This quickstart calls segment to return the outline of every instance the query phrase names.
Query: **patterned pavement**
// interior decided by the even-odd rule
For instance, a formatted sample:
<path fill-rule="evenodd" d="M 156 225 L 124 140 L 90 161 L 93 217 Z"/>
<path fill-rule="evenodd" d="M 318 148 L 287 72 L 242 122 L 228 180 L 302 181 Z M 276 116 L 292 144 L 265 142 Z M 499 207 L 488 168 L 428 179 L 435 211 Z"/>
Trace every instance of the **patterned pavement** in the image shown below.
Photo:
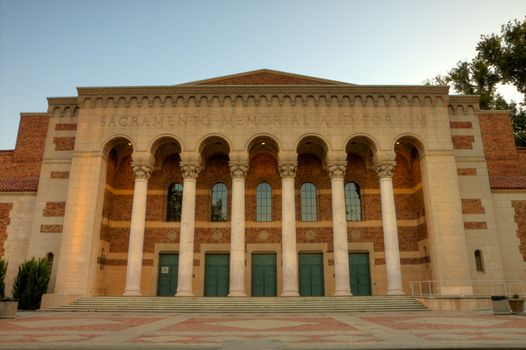
<path fill-rule="evenodd" d="M 526 349 L 526 317 L 519 315 L 494 315 L 488 312 L 421 312 L 399 313 L 285 314 L 153 314 L 19 312 L 17 319 L 0 319 L 0 349 L 216 349 L 220 350 L 243 349 L 257 350 L 264 349 L 406 349 L 510 348 Z"/>

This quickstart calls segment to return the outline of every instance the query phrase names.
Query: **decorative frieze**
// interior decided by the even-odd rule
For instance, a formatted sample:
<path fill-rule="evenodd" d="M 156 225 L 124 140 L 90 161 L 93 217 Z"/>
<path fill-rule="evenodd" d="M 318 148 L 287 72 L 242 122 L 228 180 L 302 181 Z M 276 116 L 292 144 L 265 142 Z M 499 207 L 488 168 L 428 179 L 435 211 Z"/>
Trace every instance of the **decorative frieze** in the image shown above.
<path fill-rule="evenodd" d="M 266 87 L 244 86 L 215 87 L 201 86 L 169 87 L 160 87 L 150 88 L 146 87 L 132 88 L 128 87 L 118 88 L 79 88 L 79 105 L 91 108 L 106 108 L 153 107 L 188 107 L 211 106 L 215 104 L 219 106 L 255 106 L 286 105 L 295 106 L 299 105 L 308 106 L 344 106 L 403 107 L 407 106 L 420 107 L 441 107 L 447 105 L 448 91 L 446 87 L 436 86 L 415 87 L 385 86 L 325 86 L 321 92 L 319 87 L 309 86 Z"/>

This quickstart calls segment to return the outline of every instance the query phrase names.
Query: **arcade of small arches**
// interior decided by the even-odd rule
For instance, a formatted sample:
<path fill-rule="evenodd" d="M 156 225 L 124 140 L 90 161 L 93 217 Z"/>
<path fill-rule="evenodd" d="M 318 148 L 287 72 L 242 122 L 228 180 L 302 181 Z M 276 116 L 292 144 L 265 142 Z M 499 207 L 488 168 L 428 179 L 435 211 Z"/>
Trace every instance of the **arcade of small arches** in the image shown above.
<path fill-rule="evenodd" d="M 385 264 L 385 295 L 404 295 L 401 251 L 418 251 L 421 244 L 426 244 L 427 235 L 420 165 L 424 150 L 423 143 L 415 137 L 405 136 L 395 141 L 392 152 L 380 152 L 373 138 L 361 136 L 351 138 L 342 152 L 330 151 L 326 141 L 315 135 L 306 136 L 299 141 L 294 152 L 280 150 L 278 142 L 270 135 L 259 135 L 251 139 L 246 151 L 234 151 L 225 137 L 214 135 L 203 139 L 194 155 L 182 150 L 181 143 L 173 137 L 163 136 L 152 143 L 151 152 L 136 152 L 129 138 L 115 137 L 105 144 L 104 155 L 107 160 L 106 183 L 100 240 L 109 246 L 107 252 L 127 253 L 124 295 L 142 295 L 141 279 L 145 253 L 152 253 L 155 243 L 174 242 L 174 237 L 166 233 L 165 226 L 178 228 L 178 254 L 175 296 L 189 296 L 199 294 L 194 285 L 195 253 L 208 243 L 228 244 L 228 286 L 225 293 L 230 296 L 244 296 L 252 294 L 246 284 L 246 244 L 258 243 L 263 238 L 257 234 L 263 230 L 268 234 L 264 241 L 280 244 L 280 251 L 267 251 L 262 253 L 280 254 L 281 267 L 279 296 L 303 296 L 299 244 L 306 240 L 326 245 L 333 256 L 333 295 L 340 296 L 352 295 L 349 256 L 351 242 L 370 242 L 376 251 L 384 253 L 385 259 L 373 259 L 374 263 Z M 428 269 L 429 256 L 422 256 L 419 260 L 422 275 L 431 273 Z M 355 227 L 365 232 L 358 238 L 350 234 Z M 132 196 L 131 202 L 121 195 L 127 189 Z M 411 223 L 398 229 L 397 219 Z M 148 223 L 157 223 L 160 227 L 154 231 Z M 117 224 L 128 221 L 129 227 Z"/>

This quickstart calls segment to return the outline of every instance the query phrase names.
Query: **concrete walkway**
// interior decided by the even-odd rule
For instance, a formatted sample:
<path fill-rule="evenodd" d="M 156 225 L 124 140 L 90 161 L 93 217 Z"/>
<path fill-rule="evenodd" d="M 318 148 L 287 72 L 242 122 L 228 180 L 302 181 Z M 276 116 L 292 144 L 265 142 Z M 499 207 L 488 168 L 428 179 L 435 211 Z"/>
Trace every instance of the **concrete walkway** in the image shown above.
<path fill-rule="evenodd" d="M 526 348 L 526 317 L 519 315 L 494 315 L 489 312 L 427 312 L 388 313 L 280 314 L 152 314 L 114 313 L 83 313 L 19 312 L 17 319 L 0 319 L 0 349 L 200 349 L 239 350 L 310 349 L 410 349 L 515 348 Z"/>

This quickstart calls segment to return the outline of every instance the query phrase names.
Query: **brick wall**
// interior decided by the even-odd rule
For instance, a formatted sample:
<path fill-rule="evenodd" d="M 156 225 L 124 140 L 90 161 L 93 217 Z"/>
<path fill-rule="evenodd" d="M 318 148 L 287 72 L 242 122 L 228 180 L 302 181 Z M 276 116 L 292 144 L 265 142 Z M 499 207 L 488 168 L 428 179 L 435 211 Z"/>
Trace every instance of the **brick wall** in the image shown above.
<path fill-rule="evenodd" d="M 281 178 L 278 169 L 278 164 L 276 159 L 273 155 L 266 153 L 259 153 L 252 157 L 246 179 L 246 194 L 245 198 L 246 208 L 246 215 L 247 221 L 256 221 L 256 198 L 255 194 L 256 188 L 260 183 L 265 182 L 271 186 L 273 198 L 272 205 L 272 221 L 281 221 Z M 280 240 L 275 241 L 280 243 Z"/>
<path fill-rule="evenodd" d="M 36 114 L 26 115 L 22 114 L 19 127 L 15 150 L 11 151 L 0 151 L 0 165 L 3 169 L 0 172 L 0 179 L 17 178 L 17 179 L 32 178 L 38 177 L 40 173 L 41 164 L 45 147 L 45 143 L 49 118 L 46 114 Z"/>
<path fill-rule="evenodd" d="M 517 225 L 517 236 L 520 242 L 519 249 L 523 257 L 523 260 L 526 261 L 526 201 L 512 201 L 512 205 L 515 211 L 515 216 L 514 214 L 515 221 Z"/>
<path fill-rule="evenodd" d="M 0 203 L 0 256 L 4 256 L 4 242 L 6 241 L 7 237 L 7 227 L 9 226 L 10 220 L 10 213 L 12 209 L 13 205 L 12 203 Z"/>
<path fill-rule="evenodd" d="M 43 210 L 43 216 L 46 217 L 63 217 L 65 213 L 65 202 L 47 202 L 45 207 Z"/>
<path fill-rule="evenodd" d="M 267 72 L 258 72 L 248 75 L 243 75 L 235 77 L 214 80 L 209 82 L 204 82 L 200 85 L 272 85 L 301 84 L 303 85 L 308 84 L 314 84 L 318 85 L 329 84 L 321 80 L 308 79 L 299 77 L 289 76 Z"/>
<path fill-rule="evenodd" d="M 452 140 L 454 148 L 455 149 L 472 149 L 473 147 L 474 138 L 475 137 L 466 135 L 467 136 L 454 135 L 456 136 L 452 136 Z"/>
<path fill-rule="evenodd" d="M 55 145 L 55 151 L 70 151 L 74 149 L 75 139 L 75 137 L 55 137 L 54 136 L 53 141 Z"/>
<path fill-rule="evenodd" d="M 489 175 L 491 176 L 500 175 L 520 175 L 520 170 L 519 159 L 512 130 L 511 121 L 507 114 L 497 113 L 493 114 L 486 113 L 478 115 L 484 151 L 487 162 Z"/>
<path fill-rule="evenodd" d="M 483 206 L 482 207 L 481 199 L 462 199 L 462 213 L 465 214 L 484 214 L 485 210 Z"/>
<path fill-rule="evenodd" d="M 246 180 L 245 211 L 248 224 L 246 231 L 246 243 L 281 243 L 281 227 L 275 223 L 281 220 L 281 179 L 276 158 L 269 153 L 260 153 L 252 156 Z M 329 251 L 333 251 L 331 193 L 330 179 L 320 160 L 311 154 L 299 155 L 296 179 L 297 243 L 326 243 Z M 200 253 L 202 244 L 230 244 L 231 182 L 227 156 L 217 155 L 208 159 L 197 180 L 195 250 Z M 110 152 L 106 181 L 109 188 L 106 189 L 103 210 L 104 222 L 101 228 L 101 239 L 110 243 L 110 253 L 126 253 L 128 248 L 129 228 L 120 224 L 112 226 L 111 222 L 126 222 L 131 220 L 134 181 L 130 155 L 118 157 L 117 152 Z M 414 152 L 407 157 L 398 155 L 393 181 L 395 189 L 404 189 L 395 195 L 398 220 L 414 220 L 414 226 L 402 225 L 399 229 L 400 250 L 404 252 L 415 252 L 419 250 L 418 243 L 427 238 L 427 227 L 421 219 L 424 215 L 424 205 L 422 189 L 418 185 L 421 180 L 418 152 Z M 365 160 L 354 154 L 349 154 L 345 181 L 358 183 L 362 193 L 363 221 L 381 220 L 381 208 L 377 174 L 371 168 L 372 158 Z M 148 186 L 149 191 L 146 218 L 147 222 L 165 222 L 167 187 L 174 182 L 183 183 L 179 165 L 180 156 L 174 155 L 165 159 L 160 167 L 153 171 Z M 210 190 L 216 182 L 224 182 L 228 189 L 228 221 L 224 223 L 210 223 Z M 273 222 L 260 222 L 254 228 L 256 204 L 255 200 L 256 186 L 262 182 L 270 183 L 273 191 Z M 317 190 L 318 222 L 301 223 L 301 204 L 300 187 L 305 182 L 315 183 Z M 348 242 L 372 242 L 376 252 L 384 252 L 383 232 L 381 226 L 359 227 L 357 236 L 353 223 L 348 224 Z M 153 253 L 155 243 L 177 243 L 179 238 L 179 228 L 160 227 L 145 229 L 144 252 Z M 426 263 L 426 257 L 420 257 L 407 264 Z"/>
<path fill-rule="evenodd" d="M 526 148 L 519 148 L 518 150 L 517 148 L 519 158 L 520 170 L 521 175 L 526 175 Z"/>

